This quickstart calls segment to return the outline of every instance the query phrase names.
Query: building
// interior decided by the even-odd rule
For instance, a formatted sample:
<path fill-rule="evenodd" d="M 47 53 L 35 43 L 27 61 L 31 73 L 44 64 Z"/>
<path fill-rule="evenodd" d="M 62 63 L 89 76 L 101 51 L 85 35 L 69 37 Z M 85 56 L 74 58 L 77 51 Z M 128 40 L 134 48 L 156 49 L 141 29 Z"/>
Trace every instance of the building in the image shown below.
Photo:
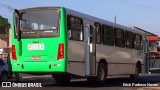
<path fill-rule="evenodd" d="M 10 40 L 11 35 L 10 31 L 11 33 L 11 29 L 8 29 L 9 33 L 5 34 L 0 34 L 0 58 L 4 58 L 2 59 L 6 60 L 8 53 L 12 52 L 11 51 L 11 46 L 10 42 L 11 38 Z"/>
<path fill-rule="evenodd" d="M 160 36 L 157 35 L 150 32 L 144 30 L 137 27 L 133 27 L 136 29 L 146 32 L 147 38 L 149 42 L 149 52 L 150 50 L 149 57 L 150 57 L 149 60 L 149 64 L 150 72 L 153 73 L 160 73 L 160 46 L 159 42 L 160 40 Z"/>
<path fill-rule="evenodd" d="M 151 55 L 150 60 L 150 71 L 153 73 L 160 73 L 160 47 L 159 49 L 160 45 L 159 46 L 160 37 L 158 36 L 149 36 L 147 37 L 150 43 L 149 47 L 150 45 L 149 50 L 150 48 L 150 57 Z"/>

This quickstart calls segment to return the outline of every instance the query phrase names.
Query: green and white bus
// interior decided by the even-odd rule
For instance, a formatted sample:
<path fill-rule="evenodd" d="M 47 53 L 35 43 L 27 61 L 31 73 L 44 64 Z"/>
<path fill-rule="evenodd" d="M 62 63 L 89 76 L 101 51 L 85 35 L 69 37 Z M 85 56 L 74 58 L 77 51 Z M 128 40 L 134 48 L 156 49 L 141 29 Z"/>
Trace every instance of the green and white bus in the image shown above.
<path fill-rule="evenodd" d="M 62 7 L 38 7 L 36 8 L 31 8 L 19 10 L 15 10 L 13 19 L 12 28 L 12 60 L 11 60 L 13 72 L 18 73 L 44 74 L 52 74 L 53 78 L 58 82 L 69 82 L 71 78 L 76 76 L 86 78 L 89 80 L 96 80 L 102 82 L 104 82 L 107 76 L 118 75 L 130 75 L 131 78 L 134 79 L 138 78 L 139 74 L 143 69 L 145 63 L 146 57 L 146 46 L 147 41 L 145 37 L 145 32 L 137 30 L 114 23 L 104 20 L 88 15 L 72 10 Z"/>

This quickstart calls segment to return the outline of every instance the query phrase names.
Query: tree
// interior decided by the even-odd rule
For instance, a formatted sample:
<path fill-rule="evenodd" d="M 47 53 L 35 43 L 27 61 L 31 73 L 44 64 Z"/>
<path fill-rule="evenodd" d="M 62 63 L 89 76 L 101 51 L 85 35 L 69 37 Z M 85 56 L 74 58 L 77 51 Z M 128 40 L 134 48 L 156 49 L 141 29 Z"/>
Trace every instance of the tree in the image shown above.
<path fill-rule="evenodd" d="M 8 19 L 4 18 L 5 17 L 0 16 L 0 34 L 6 34 L 6 28 L 10 26 L 9 21 L 8 23 Z"/>

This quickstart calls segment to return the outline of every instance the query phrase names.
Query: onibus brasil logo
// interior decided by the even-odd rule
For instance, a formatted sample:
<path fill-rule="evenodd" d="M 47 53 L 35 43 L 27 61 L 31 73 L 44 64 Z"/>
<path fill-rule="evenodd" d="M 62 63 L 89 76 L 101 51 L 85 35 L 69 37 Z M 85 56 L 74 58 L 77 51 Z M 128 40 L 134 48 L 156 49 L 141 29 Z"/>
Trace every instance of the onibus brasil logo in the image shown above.
<path fill-rule="evenodd" d="M 40 83 L 24 83 L 10 82 L 2 82 L 2 87 L 42 87 L 42 84 Z"/>

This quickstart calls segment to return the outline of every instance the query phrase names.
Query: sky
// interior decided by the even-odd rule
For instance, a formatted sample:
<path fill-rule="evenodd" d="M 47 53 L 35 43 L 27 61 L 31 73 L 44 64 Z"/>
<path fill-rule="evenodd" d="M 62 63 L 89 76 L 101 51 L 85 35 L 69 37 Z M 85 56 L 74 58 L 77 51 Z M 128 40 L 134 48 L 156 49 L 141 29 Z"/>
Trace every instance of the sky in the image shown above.
<path fill-rule="evenodd" d="M 55 6 L 63 6 L 68 8 L 74 10 L 90 15 L 96 17 L 109 21 L 114 22 L 114 18 L 116 15 L 117 23 L 119 24 L 131 27 L 135 26 L 150 32 L 160 36 L 160 0 L 0 0 L 0 15 L 2 15 L 4 17 L 9 19 L 9 22 L 11 22 L 14 9 L 21 9 L 35 7 Z"/>

